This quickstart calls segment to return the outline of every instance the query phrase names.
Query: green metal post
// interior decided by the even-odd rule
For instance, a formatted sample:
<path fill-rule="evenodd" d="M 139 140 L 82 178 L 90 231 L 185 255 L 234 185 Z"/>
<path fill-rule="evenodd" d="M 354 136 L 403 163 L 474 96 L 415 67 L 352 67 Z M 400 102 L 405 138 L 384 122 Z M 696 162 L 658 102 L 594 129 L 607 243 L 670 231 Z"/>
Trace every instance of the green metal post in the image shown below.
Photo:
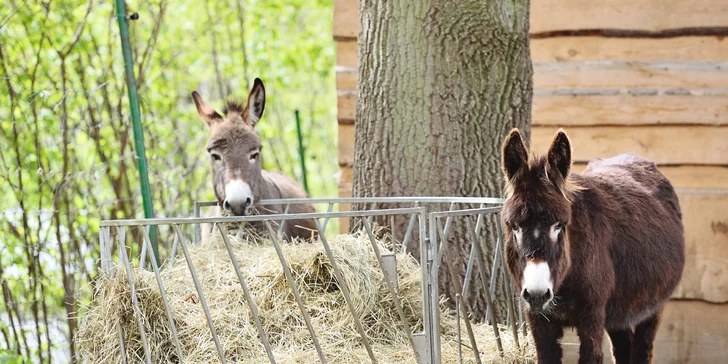
<path fill-rule="evenodd" d="M 302 133 L 300 117 L 299 110 L 295 110 L 296 128 L 297 132 L 298 144 L 298 150 L 300 159 L 302 178 L 305 191 L 310 194 L 310 193 L 307 181 L 307 172 L 305 162 L 305 155 L 304 150 Z"/>
<path fill-rule="evenodd" d="M 141 125 L 140 108 L 138 99 L 137 88 L 133 67 L 133 61 L 130 42 L 126 11 L 125 0 L 116 0 L 116 15 L 119 25 L 128 94 L 131 110 L 136 157 L 140 180 L 145 219 L 154 217 L 152 200 L 149 181 L 142 126 Z M 157 228 L 153 224 L 150 228 L 150 239 L 153 252 L 158 265 L 160 264 L 158 247 Z"/>

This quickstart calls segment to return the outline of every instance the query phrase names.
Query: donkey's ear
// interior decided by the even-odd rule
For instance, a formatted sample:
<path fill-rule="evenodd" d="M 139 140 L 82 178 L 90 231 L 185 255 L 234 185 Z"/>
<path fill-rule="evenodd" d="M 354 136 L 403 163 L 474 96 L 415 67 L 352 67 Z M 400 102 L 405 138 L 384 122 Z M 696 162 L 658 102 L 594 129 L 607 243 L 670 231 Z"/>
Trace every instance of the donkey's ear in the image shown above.
<path fill-rule="evenodd" d="M 221 115 L 215 111 L 212 107 L 208 105 L 196 91 L 192 91 L 192 96 L 196 106 L 198 112 L 201 118 L 211 127 L 215 124 L 224 120 Z"/>
<path fill-rule="evenodd" d="M 571 145 L 568 137 L 563 129 L 559 129 L 552 143 L 547 155 L 547 164 L 548 168 L 547 171 L 550 178 L 555 181 L 564 180 L 568 176 L 571 165 Z"/>
<path fill-rule="evenodd" d="M 515 177 L 522 168 L 526 168 L 528 163 L 528 156 L 526 148 L 521 135 L 518 129 L 514 128 L 506 138 L 502 150 L 502 167 L 507 180 L 510 181 Z"/>
<path fill-rule="evenodd" d="M 258 78 L 255 78 L 253 86 L 249 94 L 243 114 L 244 121 L 252 127 L 254 127 L 261 118 L 265 108 L 265 89 L 262 81 Z"/>

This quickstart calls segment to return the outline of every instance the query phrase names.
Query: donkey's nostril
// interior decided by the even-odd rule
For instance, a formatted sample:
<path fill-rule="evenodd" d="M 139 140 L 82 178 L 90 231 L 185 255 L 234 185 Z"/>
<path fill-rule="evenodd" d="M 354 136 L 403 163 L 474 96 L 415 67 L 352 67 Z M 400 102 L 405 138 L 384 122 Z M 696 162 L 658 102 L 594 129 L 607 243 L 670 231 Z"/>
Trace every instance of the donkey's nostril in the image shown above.
<path fill-rule="evenodd" d="M 228 211 L 232 209 L 230 204 L 226 199 L 223 203 L 223 208 L 224 210 L 228 210 Z"/>
<path fill-rule="evenodd" d="M 248 207 L 250 206 L 252 202 L 251 198 L 248 197 L 246 200 L 245 206 Z"/>

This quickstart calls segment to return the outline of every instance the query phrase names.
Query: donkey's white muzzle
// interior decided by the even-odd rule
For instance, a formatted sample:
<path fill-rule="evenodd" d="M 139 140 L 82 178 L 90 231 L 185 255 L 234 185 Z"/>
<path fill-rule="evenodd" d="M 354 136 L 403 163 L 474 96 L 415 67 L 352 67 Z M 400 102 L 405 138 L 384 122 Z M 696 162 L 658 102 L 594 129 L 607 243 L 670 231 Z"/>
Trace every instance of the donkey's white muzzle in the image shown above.
<path fill-rule="evenodd" d="M 249 184 L 242 180 L 238 179 L 233 179 L 225 185 L 225 199 L 223 203 L 223 209 L 230 211 L 237 216 L 245 215 L 246 209 L 254 204 L 254 197 Z"/>

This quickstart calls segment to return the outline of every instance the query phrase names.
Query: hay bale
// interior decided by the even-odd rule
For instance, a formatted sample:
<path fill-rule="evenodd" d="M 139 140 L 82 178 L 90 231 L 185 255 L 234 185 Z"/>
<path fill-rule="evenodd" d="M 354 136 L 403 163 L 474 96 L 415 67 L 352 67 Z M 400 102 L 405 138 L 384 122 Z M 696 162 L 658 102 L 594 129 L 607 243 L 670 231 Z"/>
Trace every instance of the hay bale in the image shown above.
<path fill-rule="evenodd" d="M 315 362 L 316 353 L 310 336 L 272 245 L 269 241 L 238 233 L 230 236 L 230 241 L 254 300 L 278 362 Z M 338 264 L 349 287 L 352 299 L 377 357 L 381 363 L 413 363 L 414 358 L 372 248 L 365 234 L 335 236 L 330 243 Z M 368 356 L 321 244 L 293 244 L 282 247 L 322 347 L 330 362 L 369 362 Z M 218 337 L 229 362 L 242 363 L 267 363 L 267 358 L 241 288 L 222 239 L 218 237 L 207 244 L 189 246 L 190 254 L 213 319 Z M 114 280 L 104 278 L 98 283 L 99 291 L 84 315 L 84 322 L 77 336 L 80 353 L 85 363 L 121 362 L 118 326 L 124 330 L 127 356 L 131 362 L 144 361 L 144 352 L 131 298 L 131 288 L 122 267 L 118 267 Z M 184 257 L 180 257 L 172 266 L 164 267 L 161 273 L 186 361 L 191 363 L 218 362 L 218 355 Z M 153 362 L 179 362 L 160 292 L 153 273 L 135 268 L 133 273 Z M 420 284 L 420 266 L 409 256 L 397 254 L 400 297 L 404 311 L 414 332 L 422 331 Z M 504 359 L 498 355 L 492 331 L 488 325 L 473 325 L 482 358 L 487 362 L 519 363 L 532 361 L 535 357 L 530 342 L 519 351 L 513 347 L 510 334 L 503 327 L 502 335 L 506 353 Z M 444 311 L 441 321 L 443 340 L 443 363 L 457 362 L 456 319 Z M 471 350 L 463 346 L 463 355 L 466 362 L 472 358 Z M 463 326 L 463 344 L 470 344 Z M 378 242 L 383 250 L 388 249 L 383 242 Z"/>

